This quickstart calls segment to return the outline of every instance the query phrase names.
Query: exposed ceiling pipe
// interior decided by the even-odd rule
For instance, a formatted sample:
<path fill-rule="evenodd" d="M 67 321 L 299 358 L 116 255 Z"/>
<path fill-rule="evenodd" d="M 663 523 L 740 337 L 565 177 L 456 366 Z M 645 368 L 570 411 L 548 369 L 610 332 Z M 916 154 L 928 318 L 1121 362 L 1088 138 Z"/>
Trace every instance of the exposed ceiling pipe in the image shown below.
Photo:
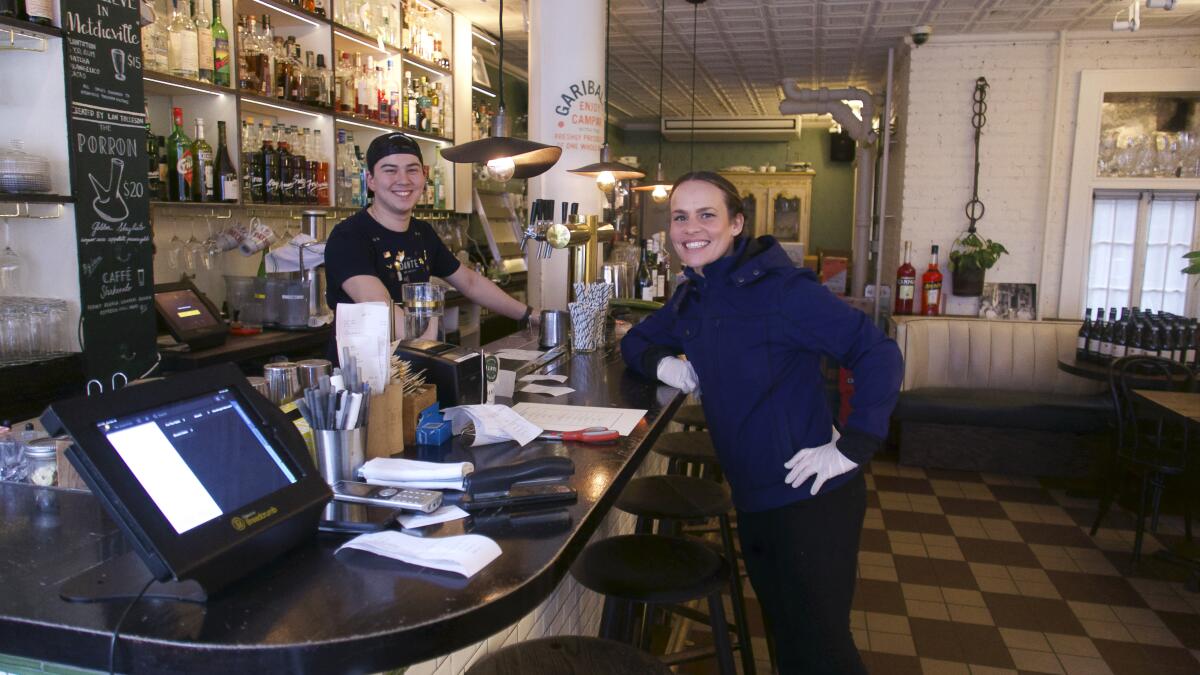
<path fill-rule="evenodd" d="M 852 297 L 863 298 L 866 284 L 870 246 L 871 203 L 873 193 L 873 148 L 878 136 L 872 127 L 876 104 L 870 92 L 856 88 L 834 89 L 800 89 L 795 79 L 786 79 L 782 82 L 785 98 L 780 104 L 780 114 L 830 114 L 856 142 L 856 176 L 854 222 L 852 245 Z M 857 101 L 861 103 L 861 119 L 845 101 Z"/>
<path fill-rule="evenodd" d="M 876 231 L 876 244 L 875 293 L 873 309 L 873 320 L 878 326 L 881 313 L 881 302 L 883 282 L 883 255 L 887 222 L 887 196 L 891 133 L 891 118 L 894 92 L 893 87 L 894 58 L 895 49 L 889 48 L 884 102 L 880 119 L 880 127 L 883 134 L 882 143 L 882 159 L 879 171 L 880 186 L 879 190 L 878 227 Z"/>

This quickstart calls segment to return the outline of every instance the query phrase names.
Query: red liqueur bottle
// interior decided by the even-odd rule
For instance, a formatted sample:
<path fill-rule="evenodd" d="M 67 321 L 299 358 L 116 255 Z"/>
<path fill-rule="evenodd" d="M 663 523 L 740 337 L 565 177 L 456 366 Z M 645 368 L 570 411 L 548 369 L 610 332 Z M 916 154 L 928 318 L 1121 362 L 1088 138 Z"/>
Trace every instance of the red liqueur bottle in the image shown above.
<path fill-rule="evenodd" d="M 939 249 L 938 245 L 933 245 L 931 249 L 931 260 L 927 271 L 923 274 L 921 284 L 921 315 L 935 316 L 940 314 L 940 306 L 942 295 L 943 276 L 938 267 L 938 255 Z"/>
<path fill-rule="evenodd" d="M 903 264 L 898 268 L 897 273 L 895 293 L 894 314 L 899 315 L 913 315 L 916 286 L 916 278 L 915 269 L 911 263 L 911 241 L 904 241 L 904 247 Z"/>

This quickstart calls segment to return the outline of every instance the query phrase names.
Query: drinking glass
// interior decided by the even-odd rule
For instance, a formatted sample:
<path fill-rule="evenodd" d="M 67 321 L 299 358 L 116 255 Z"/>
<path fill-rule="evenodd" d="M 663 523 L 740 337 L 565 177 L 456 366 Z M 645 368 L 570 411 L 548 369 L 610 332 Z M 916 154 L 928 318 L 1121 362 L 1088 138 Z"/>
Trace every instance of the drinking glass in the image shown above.
<path fill-rule="evenodd" d="M 194 275 L 203 264 L 204 250 L 203 242 L 196 238 L 194 230 L 195 224 L 194 219 L 189 222 L 189 238 L 184 244 L 183 260 L 185 269 L 188 273 Z"/>
<path fill-rule="evenodd" d="M 20 290 L 21 256 L 11 247 L 10 238 L 10 231 L 11 225 L 8 218 L 4 218 L 5 238 L 5 248 L 0 254 L 0 294 L 9 295 L 16 295 Z"/>
<path fill-rule="evenodd" d="M 0 436 L 0 480 L 23 481 L 26 475 L 26 465 L 23 454 L 23 445 L 15 433 L 7 433 Z"/>

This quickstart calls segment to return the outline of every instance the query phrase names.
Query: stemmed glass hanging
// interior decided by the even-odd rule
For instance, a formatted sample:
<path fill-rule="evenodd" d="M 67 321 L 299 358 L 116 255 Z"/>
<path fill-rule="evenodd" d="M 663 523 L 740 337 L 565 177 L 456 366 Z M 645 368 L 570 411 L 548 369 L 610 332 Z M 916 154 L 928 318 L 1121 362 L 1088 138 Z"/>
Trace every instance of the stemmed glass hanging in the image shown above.
<path fill-rule="evenodd" d="M 22 258 L 11 246 L 11 224 L 8 217 L 4 217 L 4 249 L 0 254 L 0 294 L 7 295 L 17 295 L 20 291 L 20 278 Z"/>

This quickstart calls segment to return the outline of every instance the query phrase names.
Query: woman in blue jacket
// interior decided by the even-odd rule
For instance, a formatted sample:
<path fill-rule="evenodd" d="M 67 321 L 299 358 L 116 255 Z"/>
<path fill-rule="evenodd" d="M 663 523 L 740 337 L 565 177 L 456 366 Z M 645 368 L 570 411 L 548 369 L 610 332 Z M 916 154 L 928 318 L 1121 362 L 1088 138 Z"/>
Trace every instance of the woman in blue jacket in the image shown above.
<path fill-rule="evenodd" d="M 688 393 L 699 392 L 714 446 L 737 508 L 739 538 L 747 572 L 774 638 L 781 673 L 866 673 L 850 632 L 849 613 L 854 590 L 860 533 L 866 508 L 865 483 L 860 468 L 882 444 L 902 378 L 902 360 L 898 348 L 868 318 L 820 285 L 812 271 L 796 268 L 773 237 L 745 238 L 742 202 L 734 185 L 713 172 L 691 172 L 678 179 L 671 193 L 670 239 L 687 275 L 665 306 L 630 331 L 620 345 L 630 368 Z M 820 357 L 830 357 L 853 372 L 855 385 L 851 415 L 839 433 L 825 398 Z"/>

